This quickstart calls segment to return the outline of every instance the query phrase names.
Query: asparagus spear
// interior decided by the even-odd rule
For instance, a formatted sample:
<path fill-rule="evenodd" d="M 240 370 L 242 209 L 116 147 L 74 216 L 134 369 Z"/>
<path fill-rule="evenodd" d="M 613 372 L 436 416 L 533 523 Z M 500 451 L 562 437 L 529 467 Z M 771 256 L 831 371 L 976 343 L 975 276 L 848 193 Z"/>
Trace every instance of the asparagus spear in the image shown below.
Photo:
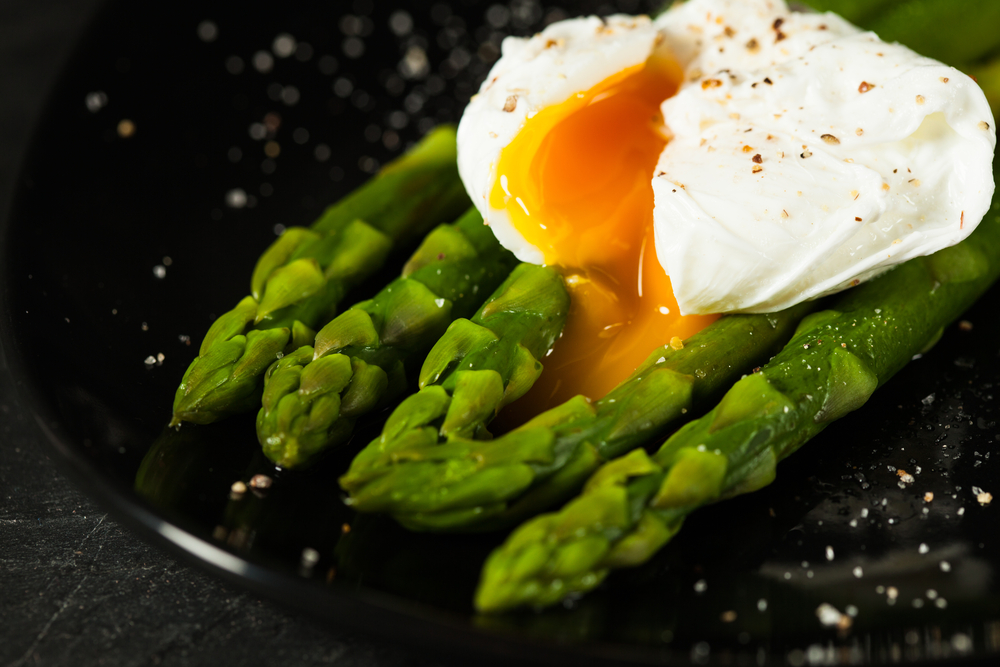
<path fill-rule="evenodd" d="M 722 318 L 688 340 L 679 351 L 668 345 L 655 349 L 643 365 L 604 398 L 592 404 L 581 395 L 543 413 L 516 430 L 489 442 L 454 438 L 452 446 L 427 453 L 397 449 L 379 462 L 388 480 L 351 492 L 364 500 L 356 508 L 390 512 L 407 527 L 426 530 L 483 529 L 502 527 L 559 502 L 577 491 L 587 477 L 604 462 L 667 433 L 692 410 L 704 405 L 741 375 L 781 347 L 802 317 L 816 306 L 807 302 L 778 314 L 729 316 Z"/>
<path fill-rule="evenodd" d="M 379 438 L 372 441 L 355 459 L 340 483 L 351 495 L 348 502 L 361 511 L 385 511 L 397 498 L 419 509 L 441 500 L 428 484 L 440 473 L 439 460 L 458 460 L 452 468 L 456 473 L 476 463 L 465 458 L 461 453 L 479 444 L 473 439 L 490 437 L 485 426 L 501 407 L 525 394 L 543 369 L 538 360 L 550 348 L 562 330 L 570 302 L 562 278 L 554 269 L 521 263 L 471 320 L 457 319 L 429 353 L 419 375 L 419 391 L 403 401 L 389 417 Z M 453 490 L 453 502 L 489 503 L 476 486 L 456 486 Z M 520 474 L 518 468 L 499 467 L 495 471 L 501 476 Z M 404 460 L 410 462 L 404 469 L 392 464 Z"/>
<path fill-rule="evenodd" d="M 264 402 L 257 418 L 257 434 L 265 454 L 275 463 L 288 469 L 305 465 L 321 451 L 350 437 L 355 419 L 380 406 L 406 388 L 406 367 L 423 358 L 455 318 L 472 316 L 484 295 L 494 291 L 517 263 L 513 256 L 501 247 L 476 210 L 472 208 L 453 225 L 442 225 L 432 231 L 404 267 L 401 275 L 370 300 L 354 305 L 320 330 L 312 347 L 306 346 L 272 364 L 265 376 Z"/>
<path fill-rule="evenodd" d="M 895 3 L 879 14 L 865 20 L 865 27 L 874 31 L 885 41 L 896 41 L 909 45 L 919 45 L 919 53 L 958 67 L 972 63 L 994 52 L 1000 44 L 1000 34 L 996 29 L 1000 16 L 1000 3 L 975 0 L 908 0 L 907 2 Z"/>
<path fill-rule="evenodd" d="M 293 350 L 311 341 L 315 325 L 332 317 L 345 292 L 379 270 L 394 244 L 407 241 L 441 219 L 453 219 L 469 204 L 457 174 L 454 128 L 444 127 L 431 132 L 416 148 L 385 167 L 376 177 L 324 212 L 311 228 L 291 227 L 260 257 L 251 278 L 251 294 L 212 324 L 197 355 L 187 370 L 175 395 L 171 425 L 176 426 L 185 421 L 204 424 L 256 407 L 264 372 L 280 353 Z"/>
<path fill-rule="evenodd" d="M 787 346 L 767 366 L 737 382 L 710 413 L 680 429 L 651 457 L 639 449 L 602 467 L 590 478 L 583 493 L 558 512 L 537 517 L 518 528 L 486 561 L 476 599 L 476 607 L 489 613 L 525 604 L 543 606 L 594 588 L 612 569 L 637 565 L 647 560 L 680 529 L 684 517 L 701 505 L 761 488 L 774 480 L 776 463 L 790 454 L 834 420 L 854 410 L 916 354 L 936 342 L 945 326 L 976 300 L 1000 273 L 1000 208 L 997 202 L 971 237 L 956 246 L 904 263 L 889 273 L 842 295 L 831 309 L 806 317 Z"/>
<path fill-rule="evenodd" d="M 901 4 L 899 0 L 806 0 L 806 4 L 818 11 L 830 11 L 859 26 L 863 26 L 896 4 Z"/>

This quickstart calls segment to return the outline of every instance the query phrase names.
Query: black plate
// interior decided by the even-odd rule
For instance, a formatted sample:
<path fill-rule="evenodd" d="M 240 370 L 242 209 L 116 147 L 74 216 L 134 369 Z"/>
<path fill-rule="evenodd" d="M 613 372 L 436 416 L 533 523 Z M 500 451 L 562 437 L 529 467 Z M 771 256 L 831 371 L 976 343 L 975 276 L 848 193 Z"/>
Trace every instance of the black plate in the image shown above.
<path fill-rule="evenodd" d="M 999 493 L 995 388 L 1000 377 L 996 288 L 964 317 L 974 326 L 951 326 L 935 349 L 909 366 L 864 407 L 833 426 L 779 469 L 779 481 L 758 494 L 697 512 L 676 540 L 647 566 L 613 575 L 601 590 L 567 607 L 485 620 L 474 617 L 469 602 L 481 560 L 503 536 L 469 538 L 408 535 L 388 521 L 356 518 L 342 505 L 334 480 L 347 458 L 334 455 L 309 472 L 279 475 L 268 493 L 229 504 L 230 483 L 266 466 L 257 453 L 251 416 L 161 439 L 175 386 L 211 320 L 243 295 L 253 261 L 282 225 L 305 224 L 435 123 L 456 119 L 507 31 L 528 34 L 559 13 L 529 1 L 512 3 L 513 11 L 467 0 L 446 4 L 352 2 L 271 5 L 115 2 L 101 14 L 55 91 L 19 184 L 14 214 L 3 236 L 3 348 L 42 430 L 85 488 L 144 535 L 229 578 L 322 619 L 468 656 L 551 664 L 613 663 L 825 664 L 898 662 L 952 656 L 984 659 L 1000 649 L 997 505 L 979 505 L 973 487 Z M 132 490 L 136 471 L 147 454 L 161 469 L 156 493 L 143 499 Z M 856 614 L 849 630 L 821 626 L 815 611 L 823 602 Z M 432 78 L 413 81 L 399 76 L 401 59 L 420 65 L 419 50 L 428 55 Z M 297 49 L 287 58 L 273 55 L 289 42 L 274 42 L 280 34 L 294 35 Z M 615 9 L 584 1 L 563 14 Z M 393 35 L 406 24 L 397 7 L 413 20 L 412 34 Z M 644 3 L 621 0 L 621 10 L 649 10 Z M 916 476 L 913 485 L 899 485 L 898 468 Z"/>

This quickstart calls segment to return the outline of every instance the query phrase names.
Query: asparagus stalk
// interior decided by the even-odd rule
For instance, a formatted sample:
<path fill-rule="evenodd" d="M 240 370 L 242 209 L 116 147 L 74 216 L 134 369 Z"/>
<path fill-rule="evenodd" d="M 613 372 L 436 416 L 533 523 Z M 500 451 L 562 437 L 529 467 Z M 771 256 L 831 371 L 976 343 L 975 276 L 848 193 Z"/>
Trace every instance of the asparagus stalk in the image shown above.
<path fill-rule="evenodd" d="M 763 362 L 787 341 L 799 320 L 816 305 L 807 302 L 777 314 L 731 316 L 722 318 L 686 341 L 682 349 L 659 346 L 632 375 L 601 400 L 591 403 L 581 395 L 545 412 L 519 428 L 492 441 L 452 438 L 451 446 L 430 451 L 398 449 L 378 462 L 387 478 L 371 486 L 350 489 L 360 501 L 357 509 L 387 511 L 407 527 L 425 530 L 488 529 L 506 526 L 570 497 L 603 462 L 666 434 L 690 412 L 704 405 L 757 363 Z"/>
<path fill-rule="evenodd" d="M 806 317 L 787 346 L 767 366 L 737 382 L 710 413 L 680 429 L 651 457 L 639 449 L 602 467 L 590 478 L 583 493 L 558 512 L 537 517 L 521 526 L 487 559 L 475 601 L 480 611 L 495 612 L 521 605 L 545 606 L 596 587 L 612 569 L 643 564 L 679 530 L 684 518 L 698 506 L 761 488 L 774 480 L 776 463 L 792 453 L 834 420 L 854 410 L 913 357 L 937 341 L 945 326 L 976 300 L 1000 273 L 1000 208 L 996 202 L 976 231 L 964 242 L 930 256 L 908 261 L 884 276 L 849 291 L 837 300 L 833 308 Z"/>
<path fill-rule="evenodd" d="M 443 127 L 432 132 L 413 150 L 386 166 L 376 177 L 329 209 L 309 228 L 291 227 L 259 259 L 251 277 L 251 294 L 213 323 L 175 393 L 171 427 L 185 421 L 204 424 L 257 407 L 263 373 L 278 355 L 310 342 L 316 325 L 331 318 L 346 292 L 380 269 L 393 246 L 422 233 L 440 219 L 453 219 L 469 204 L 457 174 L 454 127 Z"/>
<path fill-rule="evenodd" d="M 1000 34 L 996 29 L 1000 16 L 1000 3 L 975 0 L 909 0 L 895 3 L 875 16 L 865 19 L 863 26 L 875 32 L 885 41 L 896 41 L 909 45 L 917 45 L 920 53 L 960 68 L 991 54 L 1000 46 Z"/>
<path fill-rule="evenodd" d="M 458 460 L 454 470 L 477 465 L 462 454 L 478 444 L 474 439 L 490 437 L 486 425 L 501 407 L 525 394 L 543 370 L 538 360 L 550 349 L 563 327 L 570 302 L 561 276 L 551 268 L 520 264 L 471 320 L 457 319 L 429 353 L 419 375 L 419 391 L 403 401 L 389 417 L 379 438 L 372 441 L 354 460 L 347 473 L 340 480 L 341 486 L 350 493 L 349 503 L 360 511 L 385 511 L 398 499 L 419 509 L 441 501 L 428 485 L 440 472 L 439 460 Z M 453 502 L 489 503 L 476 485 L 454 487 Z M 519 471 L 501 466 L 495 471 L 502 477 Z M 404 460 L 409 463 L 404 469 L 394 464 Z"/>
<path fill-rule="evenodd" d="M 895 5 L 904 4 L 908 0 L 806 0 L 805 4 L 818 11 L 827 11 L 832 12 L 853 23 L 863 27 L 880 16 Z"/>
<path fill-rule="evenodd" d="M 501 247 L 476 210 L 472 208 L 453 225 L 442 225 L 431 232 L 403 268 L 402 275 L 370 300 L 354 305 L 320 330 L 313 347 L 305 346 L 271 365 L 266 374 L 263 405 L 257 416 L 257 436 L 268 458 L 284 468 L 295 468 L 308 464 L 318 453 L 351 437 L 355 419 L 378 408 L 406 388 L 406 367 L 423 358 L 455 318 L 472 316 L 484 295 L 494 291 L 517 263 L 513 256 Z"/>

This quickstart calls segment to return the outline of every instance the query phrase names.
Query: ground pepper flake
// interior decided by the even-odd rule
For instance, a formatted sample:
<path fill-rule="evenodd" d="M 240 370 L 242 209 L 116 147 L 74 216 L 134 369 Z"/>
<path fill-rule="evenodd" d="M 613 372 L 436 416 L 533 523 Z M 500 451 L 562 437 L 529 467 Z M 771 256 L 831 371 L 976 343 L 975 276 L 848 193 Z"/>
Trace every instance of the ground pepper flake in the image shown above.
<path fill-rule="evenodd" d="M 862 94 L 868 92 L 875 87 L 874 84 L 869 83 L 865 81 L 862 81 L 858 88 L 858 92 Z"/>

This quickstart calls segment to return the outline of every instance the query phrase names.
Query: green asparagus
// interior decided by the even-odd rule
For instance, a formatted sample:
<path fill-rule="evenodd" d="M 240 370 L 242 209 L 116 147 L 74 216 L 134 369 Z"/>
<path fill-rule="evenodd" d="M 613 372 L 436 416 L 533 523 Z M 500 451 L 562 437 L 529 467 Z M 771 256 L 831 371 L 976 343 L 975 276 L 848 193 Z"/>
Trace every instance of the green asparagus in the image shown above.
<path fill-rule="evenodd" d="M 455 318 L 471 316 L 482 302 L 482 295 L 491 293 L 517 264 L 512 255 L 501 247 L 474 208 L 452 225 L 442 225 L 432 231 L 404 267 L 401 276 L 374 297 L 347 310 L 318 332 L 314 347 L 305 346 L 271 365 L 266 374 L 262 406 L 257 418 L 257 434 L 265 454 L 276 464 L 289 469 L 305 465 L 320 452 L 347 439 L 353 431 L 354 419 L 371 412 L 399 394 L 406 387 L 406 370 L 425 356 Z"/>
<path fill-rule="evenodd" d="M 331 318 L 346 292 L 380 269 L 394 244 L 409 240 L 442 219 L 454 219 L 469 203 L 457 174 L 454 129 L 446 126 L 431 133 L 415 149 L 385 167 L 378 176 L 329 209 L 310 228 L 290 227 L 260 258 L 251 277 L 251 295 L 216 320 L 210 328 L 196 357 L 185 373 L 175 395 L 171 426 L 186 422 L 205 424 L 258 406 L 263 373 L 278 355 L 310 342 L 316 325 Z"/>
<path fill-rule="evenodd" d="M 452 469 L 459 475 L 465 467 L 479 465 L 461 454 L 490 436 L 485 427 L 500 408 L 523 395 L 530 388 L 543 369 L 538 360 L 550 349 L 562 330 L 570 302 L 562 277 L 552 268 L 520 264 L 471 320 L 457 319 L 429 353 L 420 371 L 418 392 L 403 401 L 389 417 L 379 438 L 372 441 L 355 459 L 340 483 L 350 494 L 349 503 L 360 511 L 385 511 L 397 498 L 420 510 L 440 500 L 427 485 L 439 474 L 439 460 L 457 460 Z M 453 488 L 453 503 L 489 503 L 478 484 Z M 521 476 L 517 468 L 503 467 L 502 453 L 498 453 L 496 474 Z M 404 469 L 394 464 L 403 461 L 410 463 Z"/>
<path fill-rule="evenodd" d="M 761 488 L 774 480 L 776 463 L 789 455 L 834 420 L 862 406 L 871 394 L 917 354 L 936 342 L 944 328 L 982 294 L 1000 272 L 1000 208 L 996 203 L 968 240 L 930 256 L 906 262 L 884 276 L 846 292 L 827 310 L 808 315 L 786 347 L 759 371 L 737 382 L 710 413 L 678 430 L 652 457 L 639 449 L 602 467 L 589 480 L 583 493 L 558 512 L 538 517 L 518 528 L 486 561 L 475 604 L 481 611 L 494 612 L 521 605 L 545 606 L 595 587 L 612 569 L 637 565 L 647 560 L 680 529 L 684 517 L 701 505 Z"/>
<path fill-rule="evenodd" d="M 830 11 L 857 25 L 862 26 L 869 22 L 899 2 L 899 0 L 807 0 L 806 4 L 819 11 Z"/>
<path fill-rule="evenodd" d="M 787 341 L 801 317 L 816 307 L 813 303 L 805 303 L 778 314 L 729 316 L 722 318 L 691 338 L 679 350 L 667 345 L 655 349 L 644 364 L 604 398 L 592 404 L 581 395 L 543 413 L 519 428 L 491 441 L 464 440 L 447 449 L 434 449 L 432 458 L 393 450 L 396 455 L 381 462 L 393 484 L 382 483 L 359 492 L 364 498 L 358 509 L 373 507 L 390 512 L 406 526 L 425 530 L 488 529 L 505 526 L 568 498 L 601 463 L 666 434 L 691 411 L 705 404 L 756 364 L 764 361 Z"/>

